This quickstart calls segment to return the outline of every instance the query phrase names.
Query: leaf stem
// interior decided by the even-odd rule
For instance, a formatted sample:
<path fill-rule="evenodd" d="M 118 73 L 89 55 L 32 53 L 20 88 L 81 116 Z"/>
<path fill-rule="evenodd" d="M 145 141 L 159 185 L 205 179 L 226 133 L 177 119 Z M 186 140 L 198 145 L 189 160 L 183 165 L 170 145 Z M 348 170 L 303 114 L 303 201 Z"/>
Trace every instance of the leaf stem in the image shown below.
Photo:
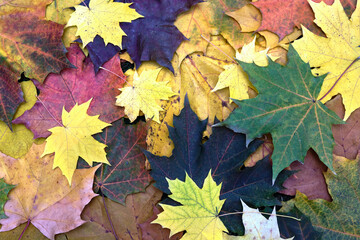
<path fill-rule="evenodd" d="M 23 230 L 21 234 L 18 239 L 18 240 L 22 240 L 21 239 L 29 225 L 30 225 L 30 219 L 28 219 L 27 224 Z"/>
<path fill-rule="evenodd" d="M 324 96 L 319 99 L 319 101 L 320 101 L 326 97 L 333 89 L 339 81 L 350 68 L 353 64 L 359 60 L 360 60 L 360 56 L 358 57 L 352 61 L 350 65 L 349 65 L 339 77 L 334 84 L 328 91 L 329 92 L 326 92 Z"/>
<path fill-rule="evenodd" d="M 235 212 L 228 213 L 222 214 L 217 216 L 220 217 L 232 215 L 247 213 L 260 213 L 265 215 L 276 216 L 287 218 L 293 219 L 297 221 L 301 221 L 302 220 L 295 217 L 291 216 L 290 216 L 279 214 L 273 214 L 262 212 L 257 211 L 249 212 L 244 212 L 239 211 Z"/>
<path fill-rule="evenodd" d="M 112 221 L 110 216 L 106 205 L 104 196 L 100 188 L 100 194 L 102 198 L 105 210 L 110 224 L 112 229 L 112 232 L 116 240 L 118 240 L 119 239 L 115 231 Z"/>
<path fill-rule="evenodd" d="M 99 68 L 111 73 L 123 80 L 128 84 L 132 86 L 133 85 L 129 83 L 126 79 L 127 78 L 124 78 L 116 73 L 112 71 L 101 66 Z"/>

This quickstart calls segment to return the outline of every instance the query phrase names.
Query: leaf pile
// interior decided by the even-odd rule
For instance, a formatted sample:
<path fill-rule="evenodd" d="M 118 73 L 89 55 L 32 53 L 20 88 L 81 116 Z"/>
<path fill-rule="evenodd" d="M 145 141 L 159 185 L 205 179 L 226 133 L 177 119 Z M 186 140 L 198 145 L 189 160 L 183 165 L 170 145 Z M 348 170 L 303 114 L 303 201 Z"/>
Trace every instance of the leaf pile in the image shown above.
<path fill-rule="evenodd" d="M 359 185 L 360 115 L 359 78 L 360 50 L 360 0 L 296 0 L 292 1 L 270 0 L 73 0 L 69 1 L 35 0 L 0 1 L 0 189 L 0 239 L 70 239 L 219 240 L 260 239 L 360 239 Z"/>

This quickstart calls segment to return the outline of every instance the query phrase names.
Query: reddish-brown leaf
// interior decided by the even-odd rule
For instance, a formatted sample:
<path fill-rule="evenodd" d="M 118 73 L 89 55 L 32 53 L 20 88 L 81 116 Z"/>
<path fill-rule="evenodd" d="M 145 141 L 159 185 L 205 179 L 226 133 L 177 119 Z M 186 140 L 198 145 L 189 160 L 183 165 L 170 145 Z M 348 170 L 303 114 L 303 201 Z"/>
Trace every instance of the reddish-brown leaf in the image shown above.
<path fill-rule="evenodd" d="M 0 51 L 6 62 L 10 65 L 13 70 L 19 74 L 24 72 L 27 77 L 36 79 L 42 82 L 48 74 L 50 72 L 57 72 L 66 67 L 70 67 L 68 60 L 66 58 L 63 44 L 61 38 L 63 31 L 63 25 L 58 24 L 53 22 L 40 19 L 35 13 L 23 11 L 19 12 L 14 11 L 9 14 L 1 16 L 0 21 Z"/>
<path fill-rule="evenodd" d="M 309 199 L 314 199 L 321 198 L 326 200 L 331 201 L 331 198 L 329 194 L 327 189 L 327 185 L 324 178 L 323 172 L 326 172 L 327 168 L 319 159 L 316 153 L 311 149 L 307 153 L 303 164 L 297 161 L 291 163 L 290 168 L 292 170 L 298 171 L 291 176 L 285 181 L 283 185 L 286 189 L 279 192 L 284 194 L 293 196 L 296 195 L 296 190 L 301 192 L 308 196 Z"/>
<path fill-rule="evenodd" d="M 337 155 L 345 157 L 349 159 L 356 159 L 356 158 L 360 152 L 360 109 L 358 109 L 353 112 L 347 120 L 345 124 L 337 125 L 333 125 L 332 129 L 334 138 L 336 143 L 334 147 L 333 153 Z"/>
<path fill-rule="evenodd" d="M 154 206 L 153 211 L 153 215 L 145 222 L 138 225 L 140 226 L 142 233 L 142 239 L 145 240 L 179 240 L 183 235 L 182 231 L 178 233 L 169 238 L 170 232 L 170 230 L 166 228 L 162 228 L 162 226 L 158 224 L 151 224 L 152 221 L 156 219 L 158 214 L 162 212 L 159 207 Z"/>
<path fill-rule="evenodd" d="M 276 0 L 260 0 L 252 4 L 262 12 L 262 23 L 258 31 L 267 30 L 275 33 L 282 39 L 287 35 L 293 32 L 295 26 L 300 28 L 300 24 L 304 26 L 311 31 L 316 34 L 323 35 L 321 29 L 313 23 L 314 18 L 314 14 L 310 6 L 306 0 L 294 0 L 290 1 Z M 349 17 L 352 12 L 356 6 L 356 0 L 340 0 L 347 12 Z M 328 4 L 332 4 L 334 0 L 312 0 L 315 2 L 319 2 L 323 1 Z"/>
<path fill-rule="evenodd" d="M 115 56 L 103 66 L 106 70 L 102 69 L 95 75 L 94 68 L 90 58 L 86 58 L 82 51 L 77 44 L 72 44 L 67 55 L 68 59 L 77 68 L 71 68 L 65 69 L 59 74 L 50 73 L 42 85 L 36 81 L 35 84 L 40 91 L 37 101 L 33 108 L 27 111 L 21 116 L 12 122 L 18 124 L 24 123 L 34 134 L 34 138 L 45 137 L 50 135 L 48 129 L 60 125 L 61 119 L 61 115 L 63 107 L 68 111 L 77 103 L 81 104 L 92 98 L 91 104 L 88 111 L 88 115 L 100 115 L 100 120 L 110 123 L 120 118 L 124 115 L 122 108 L 115 106 L 115 97 L 121 92 L 117 89 L 122 87 L 126 78 L 123 74 L 120 65 L 120 60 L 118 56 Z"/>
<path fill-rule="evenodd" d="M 94 136 L 97 140 L 106 144 L 108 149 L 107 158 L 111 165 L 111 166 L 103 164 L 96 174 L 95 183 L 95 191 L 101 190 L 107 197 L 117 202 L 124 204 L 126 196 L 129 194 L 139 192 L 143 192 L 150 182 L 151 178 L 145 167 L 145 155 L 142 153 L 141 148 L 146 149 L 146 140 L 147 128 L 145 122 L 139 122 L 135 124 L 126 124 L 123 119 L 120 119 L 107 128 L 101 133 Z"/>
<path fill-rule="evenodd" d="M 0 60 L 0 120 L 4 121 L 11 129 L 11 122 L 18 106 L 23 100 L 22 93 L 20 85 L 17 81 L 18 75 L 5 66 L 5 64 Z"/>

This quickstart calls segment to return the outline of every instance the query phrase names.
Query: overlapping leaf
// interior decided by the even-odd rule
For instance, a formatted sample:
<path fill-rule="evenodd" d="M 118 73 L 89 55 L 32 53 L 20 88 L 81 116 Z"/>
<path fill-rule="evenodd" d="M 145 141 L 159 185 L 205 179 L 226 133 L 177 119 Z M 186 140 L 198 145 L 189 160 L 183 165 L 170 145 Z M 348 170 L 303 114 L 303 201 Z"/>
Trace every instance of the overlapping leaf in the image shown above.
<path fill-rule="evenodd" d="M 111 224 L 114 226 L 114 229 L 118 239 L 124 239 L 128 240 L 137 239 L 141 239 L 142 234 L 139 225 L 147 220 L 152 214 L 152 210 L 156 203 L 161 199 L 162 193 L 153 186 L 149 186 L 144 193 L 140 193 L 128 195 L 126 199 L 126 206 L 112 201 L 106 198 L 102 199 L 100 196 L 93 199 L 85 208 L 81 215 L 82 218 L 87 222 L 75 230 L 66 233 L 67 238 L 68 240 L 85 238 L 88 240 L 97 240 L 102 239 L 107 240 L 111 240 L 115 239 Z M 110 224 L 106 211 L 108 211 L 111 222 Z"/>
<path fill-rule="evenodd" d="M 96 115 L 100 114 L 100 120 L 110 123 L 118 119 L 124 115 L 123 110 L 114 105 L 115 96 L 119 94 L 118 88 L 123 86 L 126 78 L 123 74 L 120 65 L 120 60 L 118 56 L 114 57 L 103 66 L 108 70 L 101 70 L 95 74 L 93 65 L 89 58 L 85 58 L 85 56 L 79 47 L 74 43 L 69 50 L 68 57 L 70 61 L 76 68 L 65 69 L 59 74 L 50 74 L 43 84 L 35 83 L 40 91 L 37 102 L 33 108 L 27 111 L 20 117 L 12 121 L 17 124 L 24 123 L 33 132 L 35 138 L 46 137 L 50 135 L 49 129 L 56 126 L 60 126 L 62 109 L 70 110 L 76 103 L 81 104 L 87 101 L 91 98 L 93 99 L 87 114 Z"/>
<path fill-rule="evenodd" d="M 300 211 L 310 218 L 313 225 L 316 230 L 322 233 L 322 239 L 356 239 L 360 237 L 360 229 L 358 228 L 360 221 L 360 209 L 354 206 L 359 206 L 359 188 L 360 179 L 359 168 L 359 160 L 349 160 L 342 157 L 334 156 L 334 168 L 337 174 L 335 175 L 329 170 L 325 175 L 325 176 L 333 201 L 331 202 L 322 199 L 312 200 L 308 200 L 304 194 L 298 192 L 295 199 L 292 200 Z"/>
<path fill-rule="evenodd" d="M 11 122 L 18 106 L 23 100 L 20 84 L 17 81 L 20 76 L 5 66 L 5 62 L 1 61 L 1 55 L 0 57 L 0 114 L 0 120 L 5 122 L 10 129 L 12 129 Z"/>
<path fill-rule="evenodd" d="M 139 76 L 136 70 L 133 76 L 133 81 L 131 85 L 120 89 L 121 93 L 118 97 L 117 95 L 116 105 L 125 107 L 125 114 L 129 117 L 130 121 L 134 121 L 139 114 L 140 110 L 144 113 L 146 119 L 152 118 L 154 121 L 159 122 L 159 111 L 162 111 L 162 108 L 158 105 L 157 101 L 166 100 L 176 94 L 172 91 L 171 87 L 167 86 L 167 82 L 158 82 L 156 81 L 161 68 L 151 70 L 146 70 Z"/>
<path fill-rule="evenodd" d="M 102 36 L 106 46 L 110 42 L 122 48 L 122 37 L 126 35 L 124 31 L 119 27 L 119 22 L 130 22 L 142 16 L 136 12 L 134 8 L 130 8 L 131 3 L 125 3 L 102 0 L 91 0 L 88 6 L 79 5 L 75 6 L 75 12 L 71 16 L 66 26 L 77 26 L 77 31 L 76 35 L 81 37 L 82 42 L 84 46 L 93 41 L 96 35 Z"/>
<path fill-rule="evenodd" d="M 288 53 L 288 63 L 285 67 L 270 61 L 268 67 L 260 67 L 254 64 L 243 63 L 239 62 L 243 69 L 248 73 L 250 80 L 258 90 L 259 94 L 256 98 L 242 101 L 235 101 L 239 107 L 223 122 L 218 124 L 228 127 L 237 132 L 247 133 L 247 142 L 266 133 L 271 133 L 273 138 L 274 145 L 273 160 L 273 180 L 277 177 L 280 172 L 292 162 L 296 160 L 303 162 L 306 153 L 311 146 L 318 155 L 321 161 L 332 170 L 332 153 L 334 141 L 332 136 L 331 125 L 343 123 L 337 115 L 331 111 L 317 99 L 323 80 L 326 76 L 314 77 L 311 73 L 309 65 L 303 62 L 291 46 Z"/>
<path fill-rule="evenodd" d="M 98 119 L 99 116 L 90 116 L 86 113 L 89 107 L 91 100 L 89 101 L 80 105 L 76 105 L 68 112 L 63 108 L 61 125 L 50 129 L 51 135 L 46 140 L 46 146 L 42 156 L 53 153 L 55 153 L 53 168 L 59 167 L 68 180 L 70 185 L 77 164 L 78 158 L 81 157 L 92 167 L 93 162 L 97 162 L 109 164 L 108 159 L 107 161 L 105 150 L 106 145 L 95 140 L 91 135 L 101 132 L 103 128 L 111 125 Z"/>
<path fill-rule="evenodd" d="M 107 159 L 111 165 L 102 165 L 96 175 L 95 182 L 95 190 L 100 191 L 109 198 L 124 205 L 126 196 L 129 194 L 139 192 L 143 192 L 150 181 L 150 176 L 148 172 L 145 168 L 145 157 L 141 150 L 146 148 L 146 133 L 147 129 L 145 123 L 141 121 L 135 124 L 128 125 L 122 120 L 118 120 L 109 127 L 105 129 L 102 133 L 95 135 L 94 138 L 107 145 L 108 149 Z"/>
<path fill-rule="evenodd" d="M 138 68 L 143 61 L 155 61 L 161 65 L 166 67 L 174 72 L 171 62 L 174 54 L 180 43 L 186 39 L 184 35 L 180 32 L 174 24 L 177 16 L 181 13 L 189 9 L 193 5 L 198 3 L 202 0 L 163 0 L 159 1 L 151 0 L 148 1 L 137 0 L 128 2 L 134 2 L 133 6 L 144 18 L 135 20 L 133 23 L 129 24 L 125 23 L 121 25 L 128 36 L 124 40 L 124 47 L 125 47 Z"/>
<path fill-rule="evenodd" d="M 19 74 L 25 72 L 28 77 L 36 79 L 42 82 L 49 72 L 58 72 L 65 67 L 70 66 L 65 56 L 64 48 L 61 39 L 63 26 L 56 23 L 43 20 L 45 13 L 45 6 L 52 1 L 47 0 L 27 1 L 29 0 L 6 1 L 0 7 L 0 56 L 15 73 Z"/>
<path fill-rule="evenodd" d="M 346 120 L 354 110 L 360 107 L 360 99 L 356 94 L 359 90 L 359 67 L 360 62 L 358 62 L 360 51 L 358 47 L 359 43 L 360 34 L 357 30 L 360 25 L 360 1 L 357 2 L 357 7 L 350 19 L 346 15 L 342 6 L 340 0 L 335 0 L 331 6 L 327 5 L 323 2 L 319 3 L 309 2 L 315 14 L 316 19 L 315 22 L 326 34 L 326 38 L 318 36 L 307 29 L 303 27 L 303 37 L 294 42 L 294 47 L 305 62 L 309 62 L 310 66 L 314 68 L 313 73 L 317 75 L 329 73 L 325 79 L 318 97 L 323 103 L 329 100 L 335 95 L 341 93 L 346 111 L 344 119 Z"/>
<path fill-rule="evenodd" d="M 209 140 L 205 144 L 201 144 L 202 135 L 206 127 L 206 120 L 200 122 L 197 116 L 190 108 L 188 101 L 186 101 L 184 108 L 179 116 L 174 118 L 174 128 L 169 127 L 170 136 L 174 143 L 175 147 L 171 157 L 159 157 L 146 152 L 146 155 L 151 165 L 151 175 L 156 182 L 155 186 L 166 193 L 170 193 L 166 179 L 176 179 L 185 180 L 185 170 L 197 185 L 201 186 L 209 170 L 211 169 L 213 178 L 218 184 L 222 183 L 222 187 L 220 195 L 221 199 L 227 199 L 223 208 L 224 213 L 242 209 L 239 200 L 240 197 L 255 206 L 271 206 L 279 203 L 274 194 L 279 190 L 283 180 L 288 176 L 281 174 L 283 179 L 277 182 L 272 186 L 272 179 L 270 158 L 266 158 L 258 163 L 255 167 L 251 168 L 240 169 L 247 158 L 261 143 L 260 141 L 255 141 L 246 148 L 245 135 L 235 133 L 227 128 L 214 128 Z M 233 215 L 222 218 L 228 229 L 241 235 L 243 229 L 241 224 L 233 224 L 237 221 L 241 221 L 240 215 Z"/>
<path fill-rule="evenodd" d="M 19 159 L 12 158 L 0 153 L 0 175 L 4 178 L 7 183 L 12 184 L 17 186 L 9 193 L 9 199 L 5 205 L 4 210 L 8 218 L 0 220 L 2 226 L 0 231 L 3 232 L 13 229 L 23 223 L 29 222 L 41 231 L 47 238 L 54 239 L 55 234 L 69 231 L 79 226 L 85 222 L 79 217 L 83 209 L 95 195 L 92 190 L 93 178 L 97 167 L 84 170 L 77 170 L 70 188 L 68 182 L 59 169 L 52 170 L 53 161 L 53 157 L 49 156 L 41 158 L 40 156 L 44 150 L 45 144 L 39 145 L 34 144 L 28 153 L 23 157 Z"/>
<path fill-rule="evenodd" d="M 5 179 L 0 179 L 0 213 L 0 219 L 6 218 L 6 216 L 4 212 L 4 205 L 8 199 L 8 195 L 9 191 L 15 187 L 15 186 L 8 184 L 3 180 Z"/>
<path fill-rule="evenodd" d="M 181 239 L 198 239 L 219 240 L 223 239 L 222 237 L 223 231 L 228 231 L 218 216 L 225 200 L 219 200 L 221 184 L 217 185 L 215 181 L 212 179 L 211 170 L 204 180 L 201 188 L 186 174 L 184 183 L 178 179 L 172 180 L 168 180 L 169 188 L 171 192 L 170 198 L 182 204 L 182 206 L 173 206 L 162 204 L 160 205 L 164 210 L 153 223 L 161 224 L 162 226 L 170 229 L 170 236 L 186 230 L 185 236 Z"/>

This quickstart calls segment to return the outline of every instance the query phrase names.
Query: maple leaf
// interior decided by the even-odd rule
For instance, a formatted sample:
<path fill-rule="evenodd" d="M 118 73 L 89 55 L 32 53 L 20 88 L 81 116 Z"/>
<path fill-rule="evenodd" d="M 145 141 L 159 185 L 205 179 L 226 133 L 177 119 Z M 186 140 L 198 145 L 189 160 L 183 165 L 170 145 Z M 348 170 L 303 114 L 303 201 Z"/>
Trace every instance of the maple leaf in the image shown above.
<path fill-rule="evenodd" d="M 277 213 L 282 214 L 277 216 L 277 219 L 281 237 L 288 238 L 294 236 L 294 239 L 305 240 L 309 239 L 318 240 L 322 239 L 322 234 L 314 229 L 314 227 L 311 223 L 311 219 L 302 213 L 292 204 L 288 204 L 280 209 Z M 285 217 L 289 215 L 291 217 Z"/>
<path fill-rule="evenodd" d="M 71 17 L 65 27 L 73 26 L 77 26 L 77 31 L 76 35 L 81 37 L 82 42 L 84 46 L 93 41 L 93 40 L 97 34 L 103 38 L 106 46 L 110 42 L 122 48 L 122 37 L 127 35 L 119 26 L 119 22 L 130 22 L 143 16 L 137 13 L 135 9 L 130 8 L 131 3 L 122 3 L 105 0 L 91 0 L 88 6 L 83 6 L 81 5 L 75 6 L 75 12 L 71 14 Z"/>
<path fill-rule="evenodd" d="M 170 232 L 169 229 L 163 228 L 158 224 L 151 224 L 163 210 L 159 207 L 155 206 L 153 209 L 153 215 L 143 223 L 139 224 L 140 227 L 142 231 L 142 239 L 145 240 L 178 240 L 183 236 L 183 232 L 180 232 L 170 237 L 169 236 Z"/>
<path fill-rule="evenodd" d="M 228 231 L 218 216 L 225 201 L 219 199 L 221 184 L 217 185 L 215 181 L 212 179 L 211 170 L 205 179 L 202 188 L 198 187 L 194 181 L 186 174 L 185 181 L 183 182 L 177 179 L 171 180 L 167 179 L 171 193 L 170 198 L 182 204 L 182 206 L 173 206 L 162 204 L 160 204 L 164 211 L 158 215 L 158 218 L 151 223 L 157 223 L 170 230 L 170 235 L 187 230 L 182 239 L 199 239 L 218 240 L 222 239 L 222 231 Z"/>
<path fill-rule="evenodd" d="M 228 87 L 230 92 L 230 98 L 240 100 L 249 98 L 248 87 L 254 88 L 248 78 L 247 74 L 244 72 L 239 64 L 233 64 L 231 65 L 225 65 L 224 68 L 225 69 L 219 76 L 219 80 L 214 88 L 211 92 Z M 236 60 L 244 62 L 249 63 L 253 62 L 259 66 L 268 66 L 267 55 L 268 49 L 263 50 L 258 52 L 255 51 L 255 44 L 256 36 L 251 43 L 244 45 L 240 53 L 236 51 Z M 232 100 L 229 101 L 232 102 Z"/>
<path fill-rule="evenodd" d="M 360 138 L 359 129 L 360 131 L 359 125 L 360 113 L 360 109 L 358 109 L 353 112 L 347 120 L 345 124 L 338 125 L 334 125 L 332 129 L 334 137 L 336 143 L 333 153 L 337 155 L 345 157 L 349 159 L 356 159 L 360 151 Z"/>
<path fill-rule="evenodd" d="M 296 171 L 293 175 L 286 179 L 283 185 L 285 189 L 280 191 L 280 193 L 293 196 L 296 194 L 296 191 L 299 191 L 307 195 L 309 199 L 321 198 L 326 200 L 331 201 L 331 197 L 328 192 L 326 183 L 323 174 L 327 169 L 327 168 L 319 159 L 315 152 L 311 148 L 305 156 L 304 163 L 301 163 L 297 161 L 293 162 L 289 167 L 292 171 Z"/>
<path fill-rule="evenodd" d="M 144 16 L 144 18 L 135 20 L 132 24 L 122 23 L 121 25 L 128 36 L 124 38 L 124 46 L 135 63 L 137 68 L 140 66 L 141 62 L 148 61 L 155 61 L 159 64 L 173 71 L 171 61 L 177 48 L 182 41 L 186 40 L 185 36 L 178 30 L 174 23 L 178 15 L 187 10 L 193 5 L 196 4 L 202 0 L 151 0 L 147 1 L 139 0 L 124 0 L 127 2 L 132 2 L 135 9 Z M 138 46 L 140 42 L 142 46 Z"/>
<path fill-rule="evenodd" d="M 240 239 L 249 240 L 258 240 L 262 239 L 275 240 L 281 240 L 280 233 L 277 221 L 276 212 L 275 207 L 273 210 L 271 216 L 267 219 L 260 213 L 258 209 L 253 209 L 248 206 L 241 200 L 243 208 L 243 212 L 242 216 L 243 220 L 243 223 L 245 227 L 245 236 L 237 236 L 235 237 L 231 236 L 227 236 L 227 240 L 242 240 Z M 287 239 L 289 240 L 293 239 L 293 237 Z"/>
<path fill-rule="evenodd" d="M 312 200 L 308 200 L 304 194 L 297 192 L 295 199 L 283 204 L 293 204 L 304 214 L 310 218 L 313 225 L 316 230 L 322 233 L 322 239 L 357 239 L 360 235 L 360 230 L 357 223 L 360 221 L 359 216 L 359 209 L 354 206 L 359 206 L 359 184 L 360 180 L 359 167 L 359 160 L 349 160 L 343 157 L 334 156 L 334 168 L 336 172 L 336 175 L 329 170 L 325 173 L 325 177 L 332 199 L 332 203 L 322 199 Z"/>
<path fill-rule="evenodd" d="M 11 68 L 11 70 L 19 76 L 23 71 L 29 77 L 42 81 L 49 72 L 57 72 L 66 67 L 71 67 L 67 59 L 66 59 L 61 38 L 63 31 L 62 25 L 56 23 L 43 20 L 45 16 L 44 7 L 52 1 L 48 0 L 38 0 L 34 1 L 22 0 L 8 1 L 1 4 L 0 9 L 0 39 L 1 43 L 0 48 L 0 56 L 1 62 L 5 62 L 5 66 Z"/>
<path fill-rule="evenodd" d="M 52 170 L 53 156 L 47 156 L 39 158 L 44 149 L 45 144 L 39 145 L 34 144 L 27 154 L 19 159 L 15 159 L 0 153 L 0 175 L 4 178 L 7 183 L 12 184 L 17 186 L 9 193 L 9 198 L 4 207 L 5 213 L 9 218 L 0 220 L 1 226 L 1 232 L 8 231 L 26 222 L 30 223 L 40 230 L 47 238 L 54 239 L 55 234 L 69 231 L 83 224 L 85 222 L 79 217 L 85 205 L 96 195 L 92 192 L 92 187 L 94 174 L 98 167 L 94 167 L 86 170 L 77 170 L 70 188 L 67 180 L 62 175 L 59 169 Z"/>
<path fill-rule="evenodd" d="M 285 67 L 270 61 L 268 67 L 260 67 L 255 64 L 250 64 L 239 62 L 242 67 L 249 75 L 250 80 L 258 90 L 259 94 L 256 98 L 240 101 L 234 100 L 239 107 L 223 122 L 216 125 L 226 126 L 235 131 L 247 134 L 248 142 L 255 138 L 267 133 L 271 133 L 274 144 L 274 151 L 272 156 L 273 164 L 273 179 L 276 179 L 279 173 L 292 162 L 296 160 L 303 162 L 306 153 L 311 146 L 319 156 L 320 160 L 332 170 L 332 150 L 334 141 L 332 136 L 331 125 L 343 123 L 339 117 L 331 111 L 317 99 L 321 85 L 325 76 L 318 77 L 314 77 L 311 72 L 309 65 L 303 62 L 292 46 L 290 46 L 288 54 L 288 63 Z"/>
<path fill-rule="evenodd" d="M 359 59 L 360 52 L 358 48 L 360 35 L 357 30 L 360 25 L 360 13 L 359 0 L 356 9 L 352 15 L 350 21 L 345 13 L 339 0 L 335 0 L 331 6 L 321 3 L 317 3 L 309 2 L 315 14 L 316 19 L 314 22 L 323 30 L 327 37 L 321 37 L 316 35 L 304 27 L 302 28 L 303 32 L 303 37 L 299 40 L 295 41 L 293 45 L 303 60 L 309 63 L 311 67 L 315 67 L 312 72 L 317 75 L 322 74 L 329 73 L 325 79 L 318 98 L 323 102 L 330 100 L 336 94 L 341 93 L 346 110 L 344 119 L 346 120 L 354 110 L 360 107 L 360 99 L 353 94 L 360 90 L 358 85 L 359 77 L 359 62 L 356 61 Z"/>
<path fill-rule="evenodd" d="M 91 135 L 101 132 L 102 129 L 111 125 L 98 119 L 98 116 L 90 116 L 86 113 L 89 107 L 91 99 L 89 101 L 80 105 L 75 105 L 68 113 L 63 107 L 62 120 L 62 126 L 49 129 L 52 134 L 46 139 L 47 144 L 43 153 L 42 156 L 55 152 L 53 168 L 59 167 L 68 180 L 70 185 L 72 177 L 76 168 L 78 157 L 82 157 L 91 167 L 94 162 L 108 163 L 104 149 L 106 145 L 95 140 Z"/>
<path fill-rule="evenodd" d="M 114 99 L 119 93 L 118 88 L 124 85 L 126 78 L 123 74 L 120 65 L 120 60 L 117 55 L 104 65 L 104 69 L 95 74 L 94 67 L 89 58 L 86 58 L 80 47 L 76 44 L 72 44 L 67 55 L 70 61 L 76 68 L 63 69 L 60 74 L 50 74 L 45 80 L 43 84 L 33 81 L 40 92 L 35 106 L 13 121 L 16 124 L 25 124 L 34 134 L 34 138 L 47 137 L 50 135 L 49 129 L 60 125 L 63 106 L 68 110 L 72 108 L 76 103 L 81 104 L 93 98 L 88 111 L 89 115 L 95 115 L 100 114 L 100 120 L 110 123 L 122 117 L 124 113 L 120 108 L 114 105 Z"/>
<path fill-rule="evenodd" d="M 117 95 L 116 105 L 125 107 L 125 113 L 129 118 L 132 123 L 135 120 L 139 114 L 140 109 L 144 114 L 146 119 L 153 118 L 154 121 L 159 122 L 159 111 L 164 110 L 158 105 L 157 101 L 162 100 L 166 100 L 170 97 L 177 94 L 171 90 L 171 87 L 167 86 L 167 82 L 157 82 L 156 80 L 161 69 L 161 68 L 151 70 L 146 70 L 142 72 L 140 77 L 136 71 L 133 76 L 133 81 L 132 86 L 120 88 L 119 90 L 123 92 L 118 96 Z"/>
<path fill-rule="evenodd" d="M 67 239 L 78 239 L 85 238 L 88 240 L 96 240 L 103 239 L 110 240 L 115 239 L 113 233 L 111 224 L 112 224 L 118 239 L 141 239 L 142 234 L 139 225 L 152 215 L 152 209 L 157 203 L 161 199 L 162 193 L 153 186 L 148 186 L 145 192 L 128 195 L 126 198 L 126 204 L 124 205 L 114 202 L 107 198 L 102 199 L 102 197 L 95 197 L 84 209 L 81 215 L 81 217 L 87 222 L 78 228 L 66 233 Z M 106 210 L 110 214 L 107 216 Z M 111 223 L 109 221 L 110 216 Z"/>
<path fill-rule="evenodd" d="M 276 0 L 260 0 L 251 4 L 255 6 L 261 11 L 262 15 L 262 22 L 261 27 L 257 30 L 260 31 L 267 30 L 275 33 L 282 39 L 287 35 L 293 32 L 294 26 L 299 27 L 302 25 L 309 29 L 318 35 L 323 35 L 322 31 L 313 23 L 314 18 L 314 14 L 311 9 L 309 5 L 315 2 L 320 2 L 323 0 L 303 0 L 285 1 L 287 2 Z M 351 0 L 341 0 L 346 4 L 350 11 L 354 10 L 355 2 L 357 1 Z M 328 4 L 332 3 L 332 0 L 324 0 L 323 3 L 325 6 L 325 2 Z M 280 17 L 281 21 L 278 21 Z"/>
<path fill-rule="evenodd" d="M 261 143 L 261 141 L 256 140 L 246 147 L 245 139 L 245 135 L 236 133 L 224 127 L 220 128 L 214 128 L 212 134 L 209 139 L 205 144 L 201 144 L 203 133 L 206 128 L 206 120 L 200 121 L 197 116 L 191 109 L 188 100 L 185 100 L 185 105 L 179 116 L 175 116 L 173 122 L 175 128 L 169 127 L 169 134 L 175 146 L 171 157 L 160 157 L 147 152 L 145 154 L 151 165 L 151 175 L 155 181 L 155 186 L 169 195 L 168 183 L 166 179 L 176 179 L 185 180 L 185 170 L 197 185 L 201 186 L 210 169 L 211 169 L 215 181 L 223 186 L 220 195 L 220 199 L 227 199 L 223 207 L 224 212 L 231 212 L 241 210 L 240 197 L 246 201 L 258 207 L 265 206 L 272 206 L 280 203 L 273 195 L 281 189 L 282 182 L 288 177 L 287 173 L 282 173 L 278 180 L 272 185 L 272 178 L 271 163 L 268 157 L 257 163 L 255 167 L 242 169 L 244 162 L 247 158 Z M 239 234 L 243 234 L 243 229 L 241 224 L 232 224 L 241 221 L 241 215 L 222 216 L 221 218 L 229 231 Z"/>
<path fill-rule="evenodd" d="M 102 164 L 102 165 L 96 175 L 94 186 L 96 192 L 100 191 L 108 197 L 113 200 L 123 204 L 125 203 L 125 199 L 128 194 L 144 191 L 145 187 L 148 186 L 151 179 L 149 173 L 145 168 L 145 155 L 142 153 L 141 148 L 146 149 L 146 135 L 147 127 L 145 123 L 140 121 L 139 123 L 129 125 L 124 123 L 123 119 L 113 122 L 112 126 L 108 127 L 101 133 L 94 135 L 95 139 L 107 145 L 108 149 L 110 150 L 107 155 L 107 158 L 111 166 Z"/>
<path fill-rule="evenodd" d="M 18 78 L 17 74 L 10 69 L 6 67 L 2 60 L 0 55 L 0 107 L 0 120 L 5 122 L 10 129 L 12 130 L 11 122 L 18 106 L 23 100 L 20 84 L 17 82 Z"/>

